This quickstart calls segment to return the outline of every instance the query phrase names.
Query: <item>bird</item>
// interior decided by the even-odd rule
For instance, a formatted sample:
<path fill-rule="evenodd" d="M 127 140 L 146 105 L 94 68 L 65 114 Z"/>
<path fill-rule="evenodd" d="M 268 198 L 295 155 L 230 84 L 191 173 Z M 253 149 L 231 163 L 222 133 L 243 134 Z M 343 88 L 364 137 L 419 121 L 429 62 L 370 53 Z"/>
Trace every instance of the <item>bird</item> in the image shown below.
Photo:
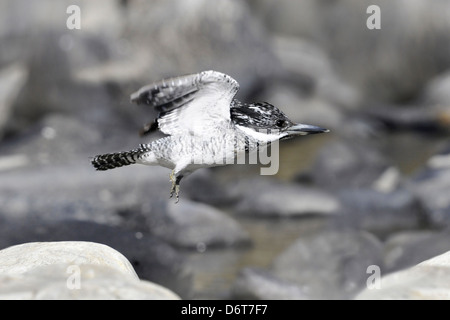
<path fill-rule="evenodd" d="M 217 71 L 209 70 L 203 72 L 170 78 L 158 81 L 143 87 L 131 95 L 131 102 L 148 106 L 158 112 L 157 117 L 142 128 L 141 135 L 146 135 L 158 131 L 162 132 L 164 136 L 129 151 L 103 154 L 91 158 L 91 162 L 96 170 L 102 171 L 134 164 L 157 165 L 171 169 L 170 180 L 172 184 L 170 192 L 170 199 L 175 195 L 177 203 L 179 201 L 180 183 L 182 179 L 198 169 L 235 163 L 236 158 L 246 153 L 253 152 L 274 142 L 305 135 L 329 132 L 329 130 L 318 126 L 296 123 L 290 120 L 281 110 L 267 102 L 244 103 L 234 98 L 239 89 L 239 83 L 229 75 Z"/>

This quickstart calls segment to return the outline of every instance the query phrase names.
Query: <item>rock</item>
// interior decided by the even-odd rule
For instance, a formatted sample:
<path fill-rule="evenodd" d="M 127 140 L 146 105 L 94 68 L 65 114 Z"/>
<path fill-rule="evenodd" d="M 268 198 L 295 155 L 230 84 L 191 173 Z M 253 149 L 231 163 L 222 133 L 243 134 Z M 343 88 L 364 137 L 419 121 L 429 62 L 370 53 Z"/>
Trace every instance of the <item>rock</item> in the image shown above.
<path fill-rule="evenodd" d="M 319 152 L 316 159 L 311 168 L 310 173 L 315 184 L 326 189 L 338 190 L 344 187 L 360 188 L 363 187 L 371 187 L 385 172 L 390 167 L 387 160 L 381 153 L 375 145 L 371 145 L 368 140 L 364 142 L 355 140 L 350 142 L 346 140 L 339 140 L 328 143 Z"/>
<path fill-rule="evenodd" d="M 341 214 L 336 217 L 336 222 L 340 225 L 351 226 L 368 230 L 377 234 L 384 235 L 396 230 L 418 229 L 424 226 L 427 220 L 420 203 L 416 197 L 404 187 L 391 192 L 381 192 L 368 188 L 361 188 L 359 189 L 344 189 L 338 192 L 343 207 Z"/>
<path fill-rule="evenodd" d="M 68 219 L 87 220 L 116 225 L 122 220 L 120 213 L 126 208 L 139 205 L 150 198 L 156 200 L 169 197 L 170 183 L 168 178 L 170 171 L 164 168 L 158 167 L 132 166 L 104 172 L 96 172 L 90 164 L 88 157 L 76 157 L 69 162 L 78 160 L 78 164 L 70 163 L 66 164 L 30 167 L 12 171 L 0 173 L 2 181 L 0 188 L 0 201 L 2 205 L 2 212 L 9 217 L 36 219 L 35 218 L 59 221 Z M 28 158 L 31 163 L 33 158 Z M 167 188 L 161 188 L 164 184 Z M 26 185 L 22 181 L 27 181 Z"/>
<path fill-rule="evenodd" d="M 379 284 L 379 288 L 365 289 L 355 297 L 359 300 L 446 300 L 450 299 L 450 272 L 449 268 L 450 264 L 450 253 L 448 252 L 425 261 L 411 268 L 381 277 Z"/>
<path fill-rule="evenodd" d="M 91 70 L 85 70 L 90 74 L 83 76 L 102 82 L 109 81 L 121 83 L 133 81 L 138 81 L 141 85 L 167 77 L 213 69 L 227 73 L 240 81 L 242 93 L 247 94 L 254 88 L 260 86 L 260 81 L 269 78 L 277 69 L 278 63 L 267 41 L 265 31 L 252 15 L 246 3 L 221 0 L 214 3 L 203 0 L 196 0 L 188 4 L 179 0 L 170 1 L 157 1 L 150 4 L 142 3 L 128 2 L 122 13 L 122 18 L 125 22 L 119 42 L 125 53 L 121 58 L 110 61 Z M 171 21 L 170 28 L 167 27 L 167 21 Z"/>
<path fill-rule="evenodd" d="M 179 297 L 167 289 L 147 281 L 140 281 L 128 260 L 118 252 L 107 246 L 101 244 L 89 242 L 68 242 L 27 243 L 0 250 L 0 299 L 179 299 Z"/>
<path fill-rule="evenodd" d="M 138 231 L 129 231 L 122 228 L 98 224 L 94 222 L 65 220 L 48 222 L 37 219 L 17 220 L 3 218 L 0 228 L 0 244 L 3 248 L 20 243 L 29 242 L 68 241 L 86 241 L 104 244 L 122 253 L 131 263 L 139 278 L 157 283 L 169 288 L 181 296 L 189 298 L 191 285 L 191 275 L 185 266 L 183 257 L 168 244 L 146 233 Z"/>
<path fill-rule="evenodd" d="M 94 154 L 96 149 L 102 144 L 102 136 L 97 130 L 76 118 L 57 114 L 50 114 L 18 139 L 12 139 L 2 147 L 4 154 L 16 155 L 18 154 L 22 155 L 28 159 L 27 163 L 29 166 L 58 165 L 74 162 L 79 162 L 81 158 L 88 159 L 88 154 Z"/>
<path fill-rule="evenodd" d="M 445 151 L 430 158 L 426 166 L 411 178 L 408 182 L 408 186 L 421 202 L 427 215 L 429 221 L 432 225 L 440 227 L 450 225 L 450 200 L 448 196 L 450 191 L 450 177 L 449 154 L 446 149 Z"/>
<path fill-rule="evenodd" d="M 284 281 L 298 286 L 304 289 L 308 299 L 347 299 L 352 297 L 366 284 L 368 267 L 375 265 L 382 268 L 382 245 L 375 237 L 366 232 L 358 231 L 354 232 L 350 231 L 339 232 L 335 231 L 317 234 L 306 238 L 300 238 L 284 251 L 273 261 L 271 269 L 272 273 Z"/>
<path fill-rule="evenodd" d="M 406 231 L 394 234 L 387 239 L 385 246 L 385 268 L 384 273 L 386 273 L 410 267 L 447 251 L 450 240 L 450 231 L 447 229 L 440 231 L 423 230 L 415 231 Z"/>
<path fill-rule="evenodd" d="M 176 300 L 181 299 L 175 293 L 161 286 L 148 281 L 143 281 L 123 277 L 123 274 L 114 269 L 107 266 L 84 264 L 78 267 L 70 264 L 64 265 L 51 265 L 34 269 L 26 273 L 10 275 L 0 275 L 0 299 L 27 300 Z M 78 288 L 77 281 L 73 276 L 80 273 L 79 284 Z"/>
<path fill-rule="evenodd" d="M 338 73 L 348 82 L 356 87 L 366 101 L 376 100 L 381 101 L 404 101 L 415 96 L 429 78 L 445 70 L 450 64 L 448 50 L 450 41 L 449 30 L 449 3 L 445 1 L 402 0 L 394 3 L 388 0 L 367 0 L 361 1 L 345 0 L 329 2 L 320 2 L 312 0 L 293 1 L 283 0 L 275 3 L 271 1 L 253 1 L 252 5 L 265 25 L 274 33 L 307 38 L 318 43 L 330 56 Z M 371 15 L 366 12 L 370 5 L 379 5 L 381 12 L 380 30 L 371 30 L 365 25 Z"/>
<path fill-rule="evenodd" d="M 448 112 L 450 112 L 450 72 L 448 71 L 441 74 L 430 80 L 424 89 L 422 94 L 421 101 L 426 105 L 441 111 L 448 115 Z"/>
<path fill-rule="evenodd" d="M 24 65 L 19 64 L 15 64 L 0 70 L 0 141 L 4 133 L 5 126 L 10 120 L 12 113 L 15 100 L 25 84 L 27 79 L 27 71 Z"/>
<path fill-rule="evenodd" d="M 327 108 L 327 119 L 330 115 L 333 121 L 338 113 L 339 115 L 339 108 L 350 110 L 355 109 L 360 102 L 360 98 L 358 92 L 337 75 L 328 54 L 315 42 L 310 41 L 305 38 L 283 36 L 279 35 L 274 35 L 273 39 L 274 51 L 283 68 L 283 75 L 279 76 L 286 82 L 284 86 L 290 86 L 297 91 L 291 93 L 292 96 L 296 94 L 303 99 L 302 107 L 296 106 L 299 111 L 306 107 L 309 113 L 314 114 L 314 106 L 321 107 L 321 102 Z M 282 95 L 275 95 L 276 98 L 283 99 Z M 299 90 L 304 86 L 306 90 Z M 321 120 L 331 121 L 328 119 Z"/>
<path fill-rule="evenodd" d="M 305 300 L 308 296 L 307 289 L 303 290 L 298 286 L 289 282 L 283 281 L 269 272 L 262 270 L 251 268 L 244 268 L 240 272 L 233 285 L 231 295 L 232 299 L 259 300 Z"/>
<path fill-rule="evenodd" d="M 366 108 L 361 113 L 383 124 L 384 129 L 410 131 L 429 132 L 433 133 L 448 130 L 449 125 L 448 120 L 444 114 L 432 109 L 426 105 L 400 105 L 388 104 L 376 104 Z"/>
<path fill-rule="evenodd" d="M 237 202 L 239 195 L 233 188 L 228 188 L 226 183 L 221 179 L 220 174 L 216 174 L 214 170 L 201 169 L 196 171 L 183 181 L 181 187 L 181 192 L 187 196 L 192 200 L 216 206 L 230 206 Z M 224 167 L 220 168 L 226 170 L 231 167 Z"/>
<path fill-rule="evenodd" d="M 72 264 L 76 265 L 87 264 L 107 266 L 121 272 L 127 277 L 137 279 L 137 276 L 133 268 L 127 259 L 117 251 L 105 245 L 97 243 L 77 241 L 63 241 L 59 242 L 42 242 L 26 243 L 7 248 L 0 251 L 0 274 L 19 274 L 29 272 L 30 270 L 44 266 L 58 264 Z"/>
<path fill-rule="evenodd" d="M 105 0 L 100 0 L 94 3 L 87 0 L 78 0 L 74 3 L 69 0 L 64 0 L 54 3 L 48 0 L 44 0 L 39 4 L 30 3 L 25 0 L 19 0 L 15 1 L 7 0 L 0 5 L 2 15 L 0 24 L 1 36 L 21 36 L 28 35 L 50 29 L 63 28 L 69 33 L 70 29 L 66 29 L 66 24 L 69 14 L 65 12 L 69 6 L 75 4 L 81 8 L 81 31 L 87 33 L 105 36 L 117 34 L 121 30 L 122 26 L 120 19 L 120 4 L 116 2 L 112 2 Z M 49 15 L 50 11 L 56 12 L 59 14 Z M 19 18 L 23 18 L 22 22 L 18 23 Z M 98 15 L 100 11 L 104 15 Z"/>
<path fill-rule="evenodd" d="M 290 217 L 301 216 L 311 214 L 318 214 L 329 215 L 337 212 L 340 206 L 339 201 L 331 195 L 325 192 L 315 189 L 295 184 L 291 184 L 272 181 L 265 179 L 255 179 L 242 182 L 235 188 L 238 188 L 242 197 L 235 207 L 236 211 L 241 214 L 247 214 L 259 216 L 271 216 Z"/>
<path fill-rule="evenodd" d="M 244 245 L 249 243 L 250 239 L 248 233 L 242 228 L 238 222 L 223 212 L 208 205 L 190 201 L 187 199 L 182 199 L 179 203 L 175 203 L 171 200 L 152 203 L 147 202 L 142 205 L 142 215 L 144 215 L 149 232 L 169 243 L 177 247 L 192 248 L 203 251 L 211 247 L 223 247 Z"/>

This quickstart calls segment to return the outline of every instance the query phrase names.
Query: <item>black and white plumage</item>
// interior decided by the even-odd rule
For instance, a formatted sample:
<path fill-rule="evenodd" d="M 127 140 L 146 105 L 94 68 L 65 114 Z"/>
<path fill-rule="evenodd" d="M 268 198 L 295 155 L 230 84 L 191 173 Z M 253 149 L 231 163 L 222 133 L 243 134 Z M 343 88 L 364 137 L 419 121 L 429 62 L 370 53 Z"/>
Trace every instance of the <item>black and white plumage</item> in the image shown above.
<path fill-rule="evenodd" d="M 214 71 L 205 71 L 200 73 L 163 80 L 144 87 L 131 95 L 131 101 L 140 104 L 144 104 L 156 109 L 160 113 L 155 120 L 144 127 L 141 133 L 146 134 L 159 130 L 168 136 L 143 145 L 131 151 L 94 156 L 92 163 L 97 170 L 106 170 L 136 163 L 148 165 L 160 165 L 174 170 L 170 176 L 172 183 L 171 196 L 176 195 L 178 202 L 179 184 L 181 179 L 199 168 L 230 164 L 242 153 L 254 151 L 260 146 L 277 140 L 291 138 L 298 135 L 327 132 L 327 129 L 309 125 L 293 123 L 277 108 L 266 102 L 246 104 L 233 98 L 239 89 L 238 82 L 226 74 Z"/>

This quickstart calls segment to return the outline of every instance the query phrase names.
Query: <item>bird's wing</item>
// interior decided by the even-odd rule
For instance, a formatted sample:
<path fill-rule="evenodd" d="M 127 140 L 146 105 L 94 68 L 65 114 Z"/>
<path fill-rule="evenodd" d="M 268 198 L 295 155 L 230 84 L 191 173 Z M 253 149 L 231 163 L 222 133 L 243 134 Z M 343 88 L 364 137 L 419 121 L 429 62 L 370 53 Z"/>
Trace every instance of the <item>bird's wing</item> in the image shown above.
<path fill-rule="evenodd" d="M 140 104 L 142 103 L 153 107 L 160 112 L 158 119 L 143 130 L 150 132 L 158 128 L 164 133 L 169 135 L 180 134 L 189 134 L 191 135 L 200 134 L 209 128 L 214 127 L 224 121 L 230 121 L 230 105 L 239 88 L 238 82 L 226 74 L 214 71 L 205 71 L 200 73 L 172 78 L 163 80 L 146 86 L 131 95 L 131 101 Z"/>

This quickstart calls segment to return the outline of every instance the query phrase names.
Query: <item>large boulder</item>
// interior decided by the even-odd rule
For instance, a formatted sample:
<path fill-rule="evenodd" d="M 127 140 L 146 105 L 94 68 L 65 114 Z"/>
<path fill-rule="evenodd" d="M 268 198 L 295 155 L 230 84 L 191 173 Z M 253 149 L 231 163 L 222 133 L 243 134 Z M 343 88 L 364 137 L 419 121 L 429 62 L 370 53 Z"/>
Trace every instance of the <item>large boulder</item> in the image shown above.
<path fill-rule="evenodd" d="M 384 276 L 376 280 L 355 297 L 359 300 L 446 300 L 450 299 L 450 269 L 450 253 L 448 252 L 440 255 L 420 263 L 417 265 L 408 269 Z"/>
<path fill-rule="evenodd" d="M 147 281 L 140 281 L 129 261 L 117 251 L 105 245 L 89 242 L 41 242 L 39 243 L 27 243 L 7 248 L 0 251 L 0 298 L 5 299 L 180 299 L 177 295 L 165 288 Z"/>

